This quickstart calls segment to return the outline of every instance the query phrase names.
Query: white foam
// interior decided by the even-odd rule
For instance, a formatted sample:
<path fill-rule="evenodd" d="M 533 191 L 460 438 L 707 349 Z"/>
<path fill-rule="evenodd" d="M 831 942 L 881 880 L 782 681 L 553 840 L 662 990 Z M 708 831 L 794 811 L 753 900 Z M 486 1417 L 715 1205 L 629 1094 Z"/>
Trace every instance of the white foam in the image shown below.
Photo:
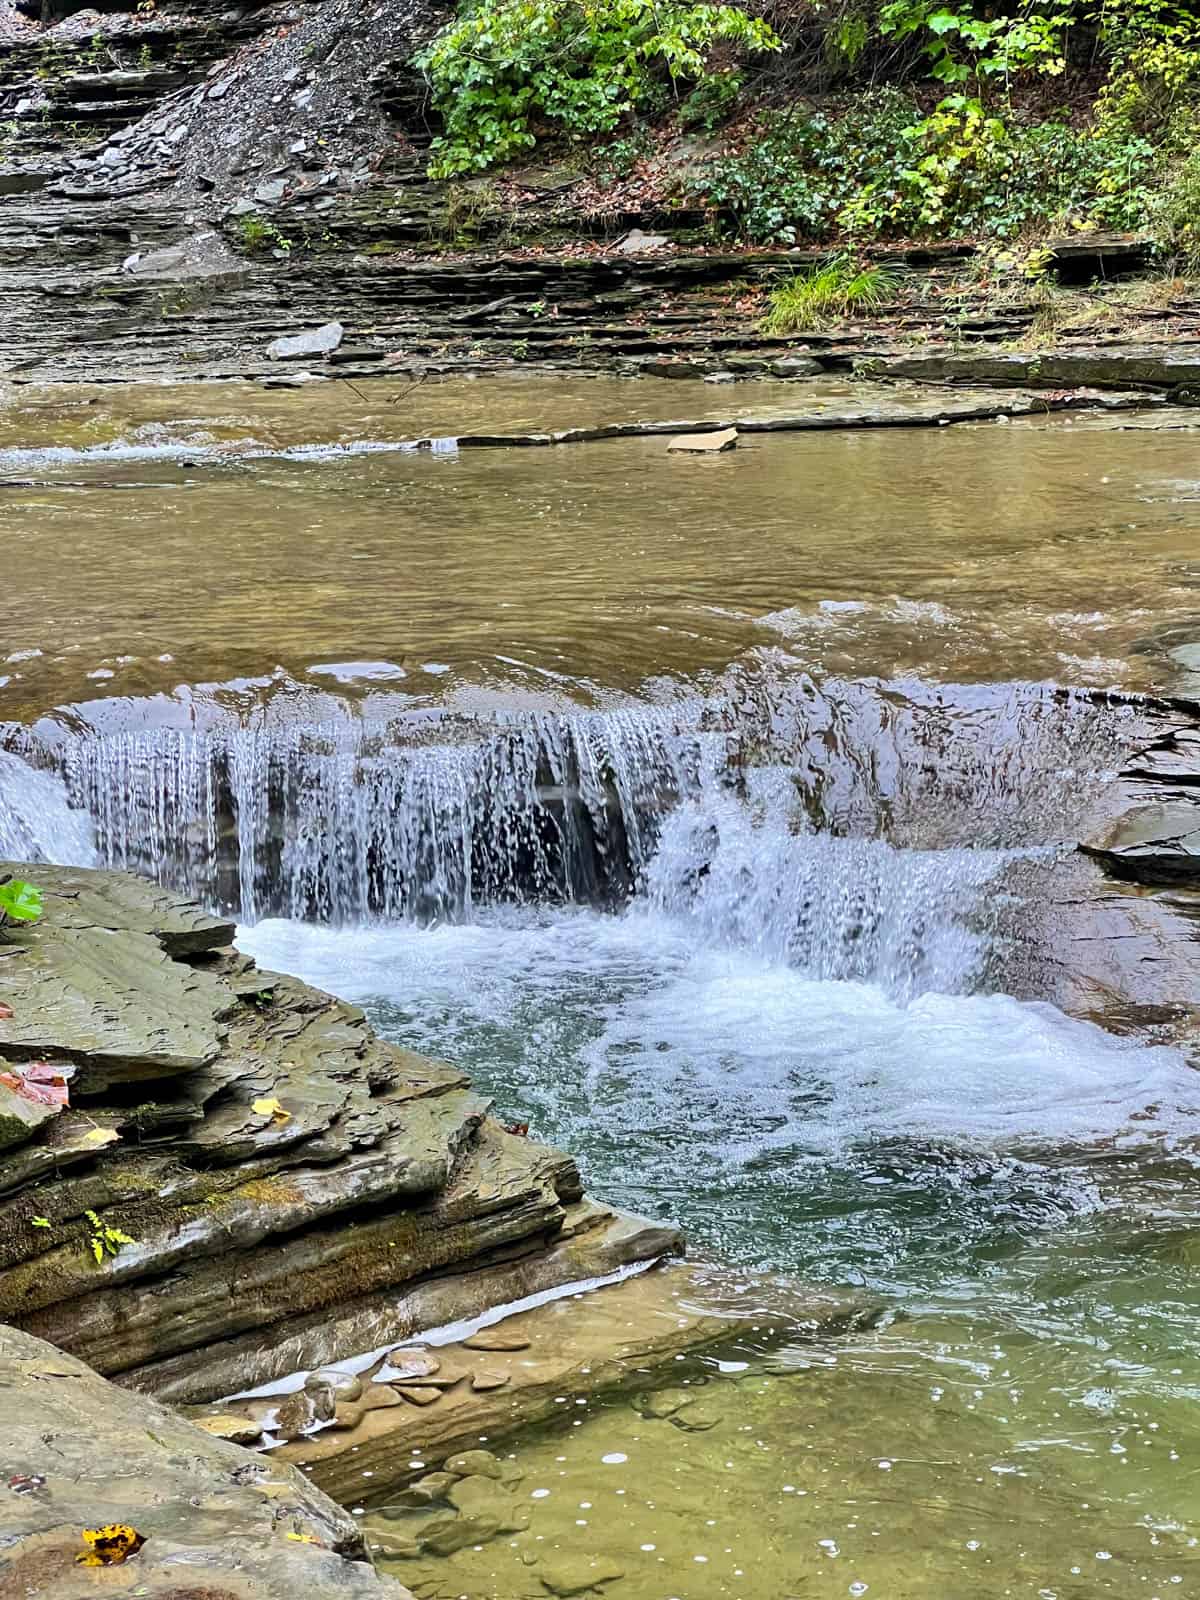
<path fill-rule="evenodd" d="M 712 946 L 696 923 L 642 907 L 618 918 L 580 910 L 497 914 L 465 926 L 329 929 L 271 920 L 241 931 L 239 943 L 269 967 L 287 970 L 356 1001 L 374 1001 L 402 1020 L 405 1040 L 451 1055 L 517 1044 L 524 1056 L 511 1070 L 526 1101 L 542 1102 L 562 1138 L 572 1122 L 603 1126 L 607 1138 L 680 1140 L 734 1167 L 773 1149 L 826 1158 L 840 1150 L 894 1137 L 1013 1148 L 1150 1137 L 1168 1140 L 1200 1107 L 1200 1079 L 1175 1051 L 1118 1039 L 1053 1007 L 1000 996 L 928 992 L 900 1000 L 873 983 L 822 979 L 737 946 Z"/>

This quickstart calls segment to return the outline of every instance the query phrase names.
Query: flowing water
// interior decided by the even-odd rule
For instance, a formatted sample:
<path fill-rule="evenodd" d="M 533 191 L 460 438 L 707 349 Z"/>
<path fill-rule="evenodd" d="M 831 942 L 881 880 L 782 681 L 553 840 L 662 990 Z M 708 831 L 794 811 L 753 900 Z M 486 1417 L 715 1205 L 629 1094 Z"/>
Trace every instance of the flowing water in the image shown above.
<path fill-rule="evenodd" d="M 593 1194 L 680 1223 L 728 1284 L 748 1269 L 861 1286 L 889 1308 L 880 1328 L 825 1347 L 741 1349 L 679 1368 L 672 1396 L 601 1402 L 513 1443 L 530 1528 L 441 1560 L 395 1563 L 424 1598 L 490 1600 L 543 1593 L 532 1559 L 610 1562 L 615 1600 L 783 1600 L 788 1597 L 1200 1596 L 1200 1171 L 1200 1083 L 1175 1030 L 1105 1029 L 1048 1003 L 1077 910 L 1115 893 L 1063 857 L 1105 809 L 1108 778 L 1145 725 L 1138 707 L 1089 688 L 1189 690 L 1197 640 L 1194 433 L 1056 421 L 750 438 L 731 458 L 677 461 L 659 440 L 419 455 L 394 446 L 418 434 L 740 410 L 706 385 L 421 386 L 403 418 L 377 393 L 260 394 L 233 387 L 33 400 L 0 422 L 0 471 L 31 486 L 0 491 L 17 585 L 0 688 L 0 854 L 128 864 L 242 913 L 242 944 L 262 961 L 361 1001 L 388 1037 L 459 1060 L 508 1115 L 577 1153 Z M 747 405 L 796 408 L 795 392 L 762 388 Z"/>

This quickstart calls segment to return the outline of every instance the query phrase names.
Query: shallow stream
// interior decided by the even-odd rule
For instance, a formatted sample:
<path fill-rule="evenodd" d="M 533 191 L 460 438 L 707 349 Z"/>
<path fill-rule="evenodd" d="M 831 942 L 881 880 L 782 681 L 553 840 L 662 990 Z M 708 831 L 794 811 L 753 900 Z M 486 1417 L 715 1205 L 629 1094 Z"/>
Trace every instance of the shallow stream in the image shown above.
<path fill-rule="evenodd" d="M 608 1562 L 613 1600 L 1146 1596 L 1200 1596 L 1200 1179 L 1196 1159 L 1200 1083 L 1176 1033 L 1155 1025 L 1113 1032 L 1049 1004 L 1055 928 L 1039 894 L 1094 819 L 1144 713 L 1085 690 L 1192 692 L 1200 671 L 1195 433 L 1165 415 L 750 436 L 728 457 L 671 457 L 660 438 L 531 449 L 411 452 L 405 438 L 798 407 L 799 387 L 602 381 L 522 384 L 421 385 L 399 409 L 339 384 L 275 394 L 229 386 L 32 396 L 0 417 L 5 548 L 19 587 L 1 661 L 0 854 L 28 848 L 140 867 L 242 911 L 246 950 L 363 1004 L 384 1034 L 462 1063 L 509 1117 L 577 1154 L 591 1193 L 685 1226 L 694 1250 L 732 1280 L 749 1268 L 863 1287 L 889 1308 L 880 1328 L 824 1347 L 744 1352 L 682 1370 L 674 1399 L 598 1402 L 514 1444 L 530 1528 L 440 1560 L 395 1563 L 422 1597 L 504 1600 L 543 1592 L 525 1557 Z M 1117 894 L 1096 875 L 1064 880 L 1063 907 Z M 830 385 L 812 406 L 863 405 L 864 387 Z"/>

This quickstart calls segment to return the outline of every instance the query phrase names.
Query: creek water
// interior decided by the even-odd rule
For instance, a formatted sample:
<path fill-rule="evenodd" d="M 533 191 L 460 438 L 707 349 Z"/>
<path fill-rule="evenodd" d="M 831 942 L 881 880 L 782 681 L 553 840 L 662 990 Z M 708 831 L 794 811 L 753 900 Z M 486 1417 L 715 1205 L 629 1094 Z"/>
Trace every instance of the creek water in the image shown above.
<path fill-rule="evenodd" d="M 741 1348 L 679 1367 L 672 1398 L 597 1401 L 512 1443 L 530 1527 L 446 1558 L 394 1564 L 423 1597 L 541 1594 L 532 1557 L 609 1562 L 615 1600 L 781 1600 L 787 1596 L 1169 1597 L 1200 1593 L 1200 1179 L 1196 1158 L 1200 1080 L 1175 1034 L 1103 1027 L 1048 1003 L 1055 922 L 1021 885 L 1056 883 L 1142 714 L 1089 688 L 1189 690 L 1196 618 L 1194 434 L 1139 420 L 1122 430 L 1087 420 L 753 437 L 729 458 L 677 461 L 659 440 L 420 455 L 393 448 L 407 436 L 609 420 L 621 404 L 648 416 L 725 415 L 749 404 L 696 384 L 422 385 L 402 422 L 382 396 L 221 388 L 36 398 L 0 425 L 0 472 L 33 485 L 5 491 L 6 545 L 22 590 L 0 672 L 0 853 L 129 864 L 242 912 L 241 943 L 261 961 L 360 1001 L 389 1038 L 460 1061 L 505 1114 L 576 1153 L 593 1194 L 681 1224 L 727 1286 L 750 1270 L 860 1286 L 888 1308 L 877 1329 L 821 1346 Z M 796 408 L 796 389 L 762 387 L 752 404 Z M 846 404 L 835 385 L 812 404 Z"/>

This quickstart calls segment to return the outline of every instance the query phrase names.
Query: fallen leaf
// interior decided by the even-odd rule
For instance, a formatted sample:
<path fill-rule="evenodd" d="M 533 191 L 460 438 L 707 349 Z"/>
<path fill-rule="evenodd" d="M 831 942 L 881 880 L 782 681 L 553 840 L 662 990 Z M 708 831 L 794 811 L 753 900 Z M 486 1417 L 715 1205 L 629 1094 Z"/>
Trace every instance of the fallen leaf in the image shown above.
<path fill-rule="evenodd" d="M 0 1020 L 8 1020 L 12 1018 L 14 1014 L 11 1006 L 3 1002 L 0 1002 Z"/>
<path fill-rule="evenodd" d="M 145 1538 L 129 1525 L 111 1524 L 97 1529 L 83 1529 L 82 1536 L 87 1549 L 76 1556 L 76 1563 L 87 1566 L 105 1566 L 122 1564 L 139 1550 L 145 1542 Z"/>
<path fill-rule="evenodd" d="M 115 1130 L 97 1127 L 90 1130 L 80 1142 L 85 1146 L 102 1147 L 119 1141 L 119 1136 Z"/>
<path fill-rule="evenodd" d="M 251 1110 L 257 1115 L 268 1116 L 278 1125 L 289 1120 L 291 1114 L 284 1109 L 278 1098 L 274 1097 L 266 1097 L 254 1100 Z"/>
<path fill-rule="evenodd" d="M 75 1076 L 76 1068 L 69 1063 L 34 1061 L 14 1065 L 0 1074 L 0 1082 L 33 1103 L 63 1108 L 69 1104 L 68 1083 Z"/>
<path fill-rule="evenodd" d="M 36 1216 L 31 1219 L 31 1225 L 38 1228 L 50 1228 L 52 1225 L 50 1219 L 42 1216 Z"/>
<path fill-rule="evenodd" d="M 9 1478 L 7 1487 L 13 1492 L 19 1494 L 29 1494 L 37 1492 L 45 1485 L 46 1480 L 44 1475 L 36 1474 L 15 1474 Z"/>
<path fill-rule="evenodd" d="M 324 1548 L 321 1542 L 315 1535 L 308 1533 L 301 1533 L 293 1531 L 289 1531 L 286 1535 L 287 1539 L 297 1542 L 300 1542 Z"/>

